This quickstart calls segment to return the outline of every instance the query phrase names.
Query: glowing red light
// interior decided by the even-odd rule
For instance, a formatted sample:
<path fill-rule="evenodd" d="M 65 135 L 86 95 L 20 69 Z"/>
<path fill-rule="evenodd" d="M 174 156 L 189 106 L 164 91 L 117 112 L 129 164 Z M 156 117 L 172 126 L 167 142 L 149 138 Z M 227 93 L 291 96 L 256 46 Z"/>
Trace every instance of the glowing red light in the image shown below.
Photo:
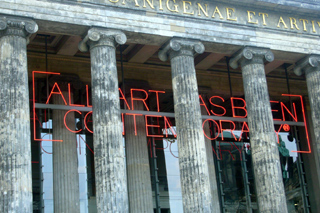
<path fill-rule="evenodd" d="M 87 121 L 87 118 L 89 114 L 92 114 L 92 111 L 91 111 L 87 113 L 84 118 L 84 124 L 86 129 L 91 133 L 93 133 L 93 131 L 88 128 L 87 123 L 88 122 L 90 121 Z M 92 122 L 91 120 L 90 122 Z"/>
<path fill-rule="evenodd" d="M 246 103 L 244 99 L 235 97 L 231 97 L 231 101 L 232 111 L 233 117 L 244 118 L 247 116 Z M 240 109 L 244 111 L 245 113 L 245 115 L 243 116 L 237 116 L 235 113 L 235 109 Z M 243 106 L 234 106 L 234 104 L 233 100 L 239 100 L 243 102 Z"/>
<path fill-rule="evenodd" d="M 309 139 L 308 130 L 306 120 L 305 112 L 304 108 L 303 97 L 300 95 L 283 94 L 282 94 L 282 96 L 286 96 L 299 97 L 300 99 L 302 110 L 303 117 L 305 128 L 306 137 L 307 139 L 308 151 L 293 151 L 291 152 L 304 153 L 311 153 L 311 147 Z"/>
<path fill-rule="evenodd" d="M 236 126 L 234 122 L 229 120 L 219 120 L 220 125 L 221 135 L 222 140 L 224 140 L 223 133 L 225 131 L 230 131 L 231 135 L 233 136 L 236 141 L 237 139 L 233 132 L 236 128 Z M 222 122 L 227 122 L 233 125 L 233 128 L 231 129 L 223 129 L 222 124 Z"/>
<path fill-rule="evenodd" d="M 119 91 L 121 96 L 120 97 L 119 99 L 121 100 L 125 100 L 124 101 L 129 110 L 131 109 L 122 91 L 119 87 L 118 89 Z"/>
<path fill-rule="evenodd" d="M 125 120 L 124 117 L 124 113 L 121 113 L 122 125 L 122 130 L 123 128 L 122 134 L 124 137 L 125 133 L 125 128 L 124 124 Z"/>
<path fill-rule="evenodd" d="M 80 113 L 78 114 L 83 114 L 79 111 L 74 109 L 67 111 L 64 117 L 64 124 L 67 129 L 71 132 L 74 133 L 78 133 L 82 131 L 82 129 L 75 131 L 71 130 L 67 125 L 66 122 L 66 118 L 69 113 L 74 111 L 75 112 Z"/>
<path fill-rule="evenodd" d="M 91 107 L 93 106 L 89 104 L 89 92 L 88 85 L 86 85 L 86 95 L 87 103 L 87 107 Z"/>
<path fill-rule="evenodd" d="M 160 112 L 159 101 L 159 93 L 165 93 L 165 91 L 150 90 L 148 91 L 151 92 L 155 92 L 156 93 L 157 107 L 157 111 Z"/>
<path fill-rule="evenodd" d="M 165 127 L 166 137 L 168 137 L 168 130 L 167 132 L 168 127 L 169 127 L 171 131 L 175 138 L 176 137 L 177 137 L 176 133 L 172 127 L 172 125 L 169 119 L 165 116 L 164 115 L 164 119 Z"/>
<path fill-rule="evenodd" d="M 208 114 L 209 116 L 210 114 L 209 109 L 207 107 L 201 95 L 199 95 L 200 105 L 200 106 L 204 106 Z"/>
<path fill-rule="evenodd" d="M 84 105 L 80 105 L 74 104 L 71 103 L 71 94 L 70 83 L 68 83 L 68 89 L 69 103 L 70 106 L 84 107 Z"/>
<path fill-rule="evenodd" d="M 163 117 L 162 116 L 150 115 L 145 115 L 146 131 L 147 137 L 163 137 L 163 135 L 153 135 L 149 134 L 149 127 L 156 127 L 160 128 L 160 127 L 159 123 L 158 125 L 151 124 L 148 124 L 148 117 L 159 118 Z"/>
<path fill-rule="evenodd" d="M 204 136 L 210 140 L 216 140 L 214 139 L 218 138 L 220 131 L 219 125 L 218 124 L 215 120 L 211 119 L 207 119 L 203 122 L 202 126 L 204 135 L 206 135 Z M 209 122 L 207 121 L 212 121 L 216 126 L 218 130 L 216 136 L 213 138 L 212 139 L 209 135 L 208 137 L 204 130 L 204 126 L 206 122 Z"/>
<path fill-rule="evenodd" d="M 144 104 L 148 112 L 149 110 L 149 109 L 146 103 L 146 101 L 148 98 L 148 94 L 145 90 L 141 89 L 131 89 L 131 98 L 132 110 L 134 110 L 134 106 L 133 103 L 134 99 L 136 101 L 142 101 Z M 134 98 L 133 95 L 133 91 L 137 91 L 144 92 L 146 96 L 145 98 Z"/>
<path fill-rule="evenodd" d="M 49 96 L 46 102 L 46 104 L 48 104 L 50 99 L 52 95 L 52 94 L 56 94 L 61 95 L 62 98 L 66 106 L 67 104 L 67 103 L 62 93 L 58 84 L 57 83 L 56 81 L 55 84 L 53 86 Z M 57 88 L 58 92 L 54 92 L 54 89 Z"/>
<path fill-rule="evenodd" d="M 290 130 L 290 126 L 288 124 L 284 124 L 283 128 L 285 132 L 286 130 L 287 132 Z"/>
<path fill-rule="evenodd" d="M 246 122 L 243 122 L 242 129 L 240 133 L 240 136 L 238 141 L 241 141 L 242 137 L 242 134 L 245 133 L 249 133 L 249 128 Z"/>
<path fill-rule="evenodd" d="M 37 135 L 36 132 L 36 120 L 35 116 L 36 116 L 35 108 L 36 110 L 35 105 L 35 76 L 36 72 L 38 74 L 47 74 L 56 75 L 60 75 L 60 73 L 49 72 L 39 71 L 33 71 L 32 73 L 32 77 L 33 93 L 33 121 L 34 131 L 33 129 L 34 133 L 34 141 L 46 141 L 59 142 L 63 142 L 63 140 L 59 140 L 45 139 L 37 139 L 36 136 Z"/>
<path fill-rule="evenodd" d="M 127 115 L 132 115 L 134 120 L 134 123 L 135 135 L 137 135 L 136 119 L 136 116 L 144 116 L 141 114 L 137 114 L 129 113 L 124 114 Z"/>
<path fill-rule="evenodd" d="M 279 101 L 274 101 L 270 100 L 270 103 L 279 103 Z M 271 111 L 273 112 L 277 112 L 280 110 L 276 110 L 271 108 Z M 277 120 L 282 121 L 282 119 L 273 118 L 273 120 Z"/>
<path fill-rule="evenodd" d="M 222 114 L 214 113 L 212 109 L 211 112 L 211 113 L 216 116 L 222 116 L 226 114 L 226 109 L 222 106 L 212 103 L 212 99 L 215 98 L 217 98 L 223 101 L 223 102 L 225 101 L 222 97 L 218 96 L 211 96 L 209 100 L 210 104 L 214 106 L 222 109 L 223 111 L 223 113 Z"/>
<path fill-rule="evenodd" d="M 295 115 L 293 117 L 293 115 L 290 111 L 284 104 L 283 102 L 280 102 L 281 106 L 282 113 L 283 119 L 284 122 L 285 120 L 284 110 L 282 109 L 286 109 L 286 110 L 293 119 L 295 122 L 299 122 L 298 121 L 296 110 L 295 103 L 293 103 L 293 110 Z"/>

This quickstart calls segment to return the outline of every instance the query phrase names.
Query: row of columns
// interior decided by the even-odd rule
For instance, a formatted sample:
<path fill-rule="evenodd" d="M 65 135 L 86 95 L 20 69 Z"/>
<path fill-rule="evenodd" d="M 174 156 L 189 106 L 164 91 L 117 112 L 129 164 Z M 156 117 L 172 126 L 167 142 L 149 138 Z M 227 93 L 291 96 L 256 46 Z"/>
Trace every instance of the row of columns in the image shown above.
<path fill-rule="evenodd" d="M 152 212 L 150 179 L 143 176 L 149 176 L 147 158 L 136 158 L 138 154 L 147 155 L 146 139 L 138 139 L 128 134 L 127 145 L 133 147 L 127 152 L 128 182 L 127 177 L 123 145 L 115 49 L 118 44 L 125 44 L 126 35 L 120 31 L 94 27 L 89 30 L 87 35 L 79 45 L 80 51 L 90 51 L 91 59 L 93 121 L 94 137 L 97 206 L 98 212 L 129 212 Z M 0 127 L 0 212 L 32 212 L 32 202 L 30 132 L 30 120 L 26 48 L 28 36 L 38 30 L 35 21 L 21 18 L 3 17 L 0 21 Z M 159 58 L 164 61 L 169 59 L 171 63 L 175 113 L 179 153 L 179 161 L 184 212 L 221 212 L 217 199 L 218 195 L 213 165 L 209 158 L 213 158 L 208 149 L 212 148 L 206 144 L 202 130 L 200 103 L 194 63 L 194 55 L 204 53 L 204 47 L 201 42 L 192 40 L 173 38 L 159 51 Z M 234 68 L 241 66 L 244 84 L 244 89 L 247 106 L 255 181 L 260 212 L 287 212 L 286 201 L 274 128 L 264 67 L 265 61 L 273 61 L 273 54 L 269 49 L 246 47 L 235 54 L 230 61 L 230 65 Z M 320 152 L 320 56 L 310 56 L 299 63 L 294 71 L 298 74 L 305 72 L 306 76 L 318 153 Z M 70 204 L 59 210 L 59 212 L 78 212 L 78 204 L 75 198 Z M 62 194 L 56 198 L 59 202 L 76 196 Z M 59 135 L 66 135 L 62 131 Z M 144 135 L 143 130 L 138 130 Z M 138 144 L 139 149 L 135 149 Z"/>

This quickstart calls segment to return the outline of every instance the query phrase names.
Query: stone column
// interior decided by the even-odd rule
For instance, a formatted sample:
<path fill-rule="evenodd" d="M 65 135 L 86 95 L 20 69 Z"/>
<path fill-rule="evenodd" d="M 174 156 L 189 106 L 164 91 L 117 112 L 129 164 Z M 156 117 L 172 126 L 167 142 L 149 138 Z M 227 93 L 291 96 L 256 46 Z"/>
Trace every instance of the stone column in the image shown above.
<path fill-rule="evenodd" d="M 30 122 L 29 98 L 28 83 L 27 56 L 26 47 L 29 35 L 36 32 L 38 28 L 37 24 L 33 21 L 29 19 L 13 17 L 0 17 L 0 109 L 0 201 L 0 212 L 32 212 L 32 184 L 31 161 L 31 145 Z"/>
<path fill-rule="evenodd" d="M 315 137 L 316 141 L 315 142 L 318 159 L 318 162 L 320 162 L 320 55 L 310 55 L 299 61 L 296 65 L 296 66 L 294 70 L 295 73 L 300 76 L 300 75 L 305 74 L 307 83 L 308 93 L 311 109 L 311 114 L 313 125 Z"/>
<path fill-rule="evenodd" d="M 212 148 L 212 141 L 206 137 L 205 138 L 205 145 L 207 154 L 209 173 L 209 178 L 211 186 L 212 201 L 213 209 L 214 207 L 214 212 L 219 213 L 221 212 L 220 209 L 219 194 L 217 185 L 216 174 L 214 159 L 214 156 Z M 206 122 L 203 126 L 203 130 L 206 135 L 210 137 L 210 127 L 208 122 Z M 205 104 L 208 106 L 208 102 L 207 95 L 203 93 L 201 93 L 201 95 L 203 99 Z M 201 107 L 201 114 L 204 115 L 208 115 L 207 111 L 205 107 Z M 198 89 L 201 91 L 202 87 Z"/>
<path fill-rule="evenodd" d="M 90 47 L 91 63 L 92 89 L 93 122 L 94 140 L 94 153 L 96 190 L 97 208 L 98 212 L 128 212 L 128 206 L 127 183 L 125 165 L 124 145 L 122 135 L 122 125 L 121 120 L 117 70 L 116 61 L 116 43 L 123 44 L 126 42 L 126 35 L 120 31 L 93 27 L 89 30 L 87 35 L 79 45 L 80 51 L 87 51 Z"/>
<path fill-rule="evenodd" d="M 80 202 L 78 166 L 77 147 L 76 134 L 67 129 L 64 123 L 64 118 L 68 110 L 53 110 L 52 126 L 53 128 L 53 139 L 58 140 L 63 140 L 63 142 L 53 142 L 52 148 L 53 152 L 53 184 L 54 206 L 54 212 L 59 213 L 80 213 Z M 50 81 L 57 82 L 67 102 L 69 98 L 68 89 L 68 84 L 72 80 L 67 77 L 54 76 Z M 70 130 L 75 131 L 75 112 L 69 112 L 66 117 L 66 125 Z M 66 104 L 60 95 L 53 95 L 53 104 L 62 105 Z M 73 104 L 73 92 L 71 89 L 70 94 L 71 104 Z"/>
<path fill-rule="evenodd" d="M 194 62 L 194 53 L 204 53 L 204 47 L 202 43 L 198 41 L 189 40 L 174 38 L 159 52 L 159 58 L 165 62 L 169 56 L 171 62 L 175 117 L 177 130 L 178 147 L 179 153 L 179 161 L 181 184 L 182 195 L 184 212 L 214 212 L 215 207 L 212 204 L 212 199 L 206 150 L 204 136 L 202 129 L 202 124 L 199 97 Z"/>
<path fill-rule="evenodd" d="M 252 157 L 255 181 L 257 196 L 258 200 L 259 212 L 287 212 L 286 200 L 281 169 L 276 135 L 274 130 L 274 126 L 265 73 L 264 66 L 265 61 L 271 62 L 274 58 L 273 54 L 269 49 L 265 49 L 253 47 L 245 47 L 237 53 L 234 56 L 230 61 L 230 66 L 235 69 L 241 64 L 245 97 L 247 105 L 248 119 L 248 125 L 250 129 L 250 140 L 252 152 Z"/>
<path fill-rule="evenodd" d="M 130 209 L 131 213 L 153 213 L 152 190 L 150 174 L 149 157 L 148 151 L 147 140 L 144 116 L 135 115 L 135 121 L 133 115 L 125 115 L 125 125 L 126 151 L 128 181 L 128 189 Z M 134 110 L 144 110 L 144 104 L 140 101 L 134 101 Z M 131 99 L 129 97 L 127 102 L 131 103 Z M 136 124 L 136 129 L 134 123 L 134 121 Z"/>

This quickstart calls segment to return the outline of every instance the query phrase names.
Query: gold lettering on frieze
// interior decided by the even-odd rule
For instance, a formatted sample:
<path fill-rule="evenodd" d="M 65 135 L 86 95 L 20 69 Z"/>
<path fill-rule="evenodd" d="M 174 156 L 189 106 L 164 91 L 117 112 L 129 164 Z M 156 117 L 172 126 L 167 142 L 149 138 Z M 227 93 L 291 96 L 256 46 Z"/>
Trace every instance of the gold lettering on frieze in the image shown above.
<path fill-rule="evenodd" d="M 174 9 L 171 9 L 169 4 L 170 0 L 167 0 L 166 5 L 167 9 L 172 12 L 176 12 L 179 13 L 178 6 L 177 4 L 172 5 L 174 6 Z M 175 0 L 171 0 L 174 2 L 172 3 L 176 3 L 176 1 Z"/>
<path fill-rule="evenodd" d="M 233 8 L 226 8 L 227 20 L 236 21 L 237 21 L 237 17 L 233 17 L 234 13 L 235 13 L 235 9 Z"/>
<path fill-rule="evenodd" d="M 141 7 L 150 12 L 160 11 L 163 13 L 175 13 L 182 16 L 188 15 L 189 16 L 198 17 L 202 19 L 209 18 L 219 19 L 225 22 L 236 22 L 243 25 L 254 25 L 257 27 L 268 26 L 274 29 L 280 28 L 279 29 L 311 33 L 320 33 L 320 20 L 313 20 L 302 17 L 290 17 L 290 15 L 286 13 L 284 14 L 272 12 L 270 16 L 269 13 L 256 11 L 248 9 L 244 9 L 243 7 L 239 8 L 227 6 L 215 5 L 213 3 L 196 0 L 129 0 L 93 0 L 96 1 L 102 1 L 107 4 L 111 4 L 126 5 L 123 7 Z"/>
<path fill-rule="evenodd" d="M 200 3 L 197 3 L 198 7 L 198 16 L 201 16 L 200 9 L 207 18 L 208 16 L 207 4 L 205 4 L 205 9 L 206 7 L 205 11 L 204 9 Z"/>
<path fill-rule="evenodd" d="M 298 20 L 302 21 L 303 25 L 303 30 L 306 31 L 307 31 L 306 25 L 308 22 L 308 20 L 306 19 L 300 19 Z"/>
<path fill-rule="evenodd" d="M 248 23 L 257 24 L 258 24 L 258 20 L 254 21 L 253 20 L 253 16 L 255 16 L 255 12 L 253 11 L 247 11 L 248 19 Z"/>
<path fill-rule="evenodd" d="M 191 8 L 192 4 L 190 1 L 183 1 L 183 12 L 184 14 L 188 14 L 193 15 L 194 13 L 194 11 L 190 12 L 186 11 L 189 10 Z"/>
<path fill-rule="evenodd" d="M 316 33 L 315 24 L 315 22 L 313 21 L 311 21 L 312 25 L 312 32 L 315 33 Z"/>
<path fill-rule="evenodd" d="M 277 27 L 280 28 L 280 24 L 282 23 L 285 29 L 286 28 L 287 29 L 288 28 L 285 22 L 282 17 L 283 16 L 280 16 L 279 21 Z"/>
<path fill-rule="evenodd" d="M 289 17 L 290 21 L 291 29 L 294 29 L 294 25 L 296 29 L 299 30 L 299 27 L 297 26 L 296 19 L 292 17 Z"/>
<path fill-rule="evenodd" d="M 260 16 L 262 15 L 263 25 L 266 26 L 267 26 L 266 19 L 267 16 L 268 18 L 268 14 L 266 13 L 259 13 L 259 17 Z"/>
<path fill-rule="evenodd" d="M 159 10 L 163 10 L 162 1 L 163 0 L 159 0 Z"/>
<path fill-rule="evenodd" d="M 220 19 L 224 19 L 218 7 L 216 5 L 215 11 L 213 13 L 212 18 L 215 18 L 215 14 L 218 13 L 218 14 L 220 18 Z"/>
<path fill-rule="evenodd" d="M 152 1 L 151 3 L 149 0 L 144 0 L 144 3 L 143 8 L 146 8 L 146 1 L 152 9 L 155 9 L 153 5 L 153 0 Z"/>

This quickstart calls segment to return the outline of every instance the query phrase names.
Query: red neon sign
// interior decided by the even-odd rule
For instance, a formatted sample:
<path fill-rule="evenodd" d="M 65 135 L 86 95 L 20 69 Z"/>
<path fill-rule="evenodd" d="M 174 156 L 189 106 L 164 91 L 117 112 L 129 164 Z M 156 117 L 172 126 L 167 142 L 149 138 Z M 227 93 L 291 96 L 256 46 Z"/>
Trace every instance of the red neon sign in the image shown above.
<path fill-rule="evenodd" d="M 136 116 L 144 116 L 141 114 L 127 113 L 124 114 L 133 116 L 134 123 L 134 127 L 135 135 L 137 135 L 136 119 Z"/>
<path fill-rule="evenodd" d="M 165 93 L 165 91 L 150 90 L 148 91 L 151 92 L 155 92 L 156 93 L 157 107 L 157 112 L 160 112 L 159 99 L 159 93 Z"/>
<path fill-rule="evenodd" d="M 304 153 L 311 153 L 311 146 L 310 144 L 308 132 L 306 120 L 304 106 L 303 99 L 301 95 L 296 95 L 286 94 L 282 94 L 282 96 L 297 97 L 301 98 L 300 99 L 302 110 L 303 120 L 305 128 L 306 137 L 307 141 L 308 149 L 307 151 L 293 151 L 291 152 Z M 295 111 L 295 107 L 294 105 L 294 109 Z M 291 112 L 290 114 L 292 115 Z"/>
<path fill-rule="evenodd" d="M 213 112 L 213 110 L 210 111 L 213 115 L 218 116 L 222 116 L 226 114 L 226 109 L 222 106 L 212 103 L 212 99 L 214 98 L 218 98 L 219 99 L 223 101 L 221 102 L 225 102 L 225 101 L 222 97 L 218 96 L 213 96 L 211 97 L 210 97 L 209 101 L 212 106 L 219 108 L 223 110 L 223 112 L 224 113 L 220 114 Z"/>
<path fill-rule="evenodd" d="M 241 126 L 240 137 L 237 138 L 234 132 L 236 129 L 236 124 L 231 120 L 215 120 L 210 118 L 203 121 L 203 128 L 207 121 L 210 125 L 214 124 L 214 128 L 209 129 L 214 132 L 209 135 L 205 132 L 203 132 L 206 138 L 210 140 L 216 140 L 221 134 L 221 140 L 225 140 L 224 132 L 228 131 L 235 140 L 236 141 L 241 141 L 244 134 L 249 134 L 249 127 L 246 121 L 237 122 L 240 124 L 238 128 Z M 146 132 L 148 137 L 155 137 L 157 138 L 168 137 L 169 128 L 175 138 L 176 136 L 175 130 L 168 117 L 157 115 L 155 111 L 155 115 L 145 115 L 145 124 Z M 126 98 L 119 87 L 119 99 L 122 100 L 129 110 L 134 110 L 134 101 L 142 101 L 147 110 L 150 111 L 147 102 L 150 93 L 155 93 L 157 105 L 157 112 L 160 112 L 161 106 L 160 108 L 159 94 L 165 93 L 164 91 L 152 90 L 147 91 L 142 89 L 130 89 L 131 101 L 131 109 Z M 210 111 L 201 95 L 199 97 L 200 107 L 204 107 L 209 115 L 222 116 L 227 113 L 227 109 L 222 105 L 217 104 L 213 101 L 217 99 L 223 102 L 226 102 L 221 96 L 213 96 L 208 99 L 212 109 Z M 269 102 L 279 104 L 279 109 L 272 109 L 272 112 L 279 112 L 282 116 L 282 118 L 273 119 L 279 121 L 286 121 L 286 118 L 294 121 L 290 122 L 298 122 L 298 116 L 296 103 L 292 103 L 292 112 L 283 102 L 275 101 L 271 101 Z M 231 108 L 229 112 L 235 118 L 244 118 L 247 116 L 246 103 L 244 99 L 235 97 L 230 97 L 231 104 Z M 35 112 L 35 106 L 36 102 L 35 97 L 35 74 L 56 75 L 60 75 L 60 73 L 36 71 L 33 71 L 32 75 L 33 81 L 33 117 L 32 119 L 34 123 L 34 141 L 53 141 L 62 142 L 62 140 L 38 139 L 36 137 L 36 122 L 40 122 Z M 281 96 L 297 97 L 300 99 L 303 121 L 305 127 L 308 146 L 308 150 L 304 151 L 294 151 L 292 152 L 307 153 L 311 153 L 310 143 L 308 134 L 302 95 L 296 95 L 284 94 Z M 45 104 L 48 104 L 52 95 L 58 95 L 63 99 L 64 105 L 68 105 L 68 104 L 57 82 L 53 86 Z M 133 122 L 135 134 L 137 136 L 136 116 L 143 116 L 143 114 L 138 114 L 133 112 L 131 113 L 122 113 L 122 122 L 124 126 L 124 115 L 133 116 L 134 122 Z M 66 122 L 67 114 L 73 111 L 79 114 L 83 113 L 78 110 L 73 109 L 66 112 L 64 119 L 65 126 L 70 132 L 77 133 L 83 131 L 82 129 L 78 130 L 71 130 Z M 290 125 L 283 123 L 275 131 L 277 137 L 281 131 L 290 131 Z M 84 116 L 84 122 L 85 128 L 92 133 L 94 131 L 88 128 L 88 123 L 93 121 L 88 119 L 91 114 L 92 116 L 92 110 Z M 85 105 L 71 103 L 72 98 L 71 97 L 70 84 L 68 84 L 69 106 L 81 107 L 85 107 Z M 87 84 L 86 86 L 86 107 L 92 107 L 89 104 L 89 89 Z M 148 118 L 152 117 L 158 121 L 157 125 L 149 123 Z M 144 98 L 138 98 L 133 95 L 137 92 L 143 93 L 145 94 Z M 157 134 L 154 133 L 150 134 L 150 128 L 156 128 L 159 130 Z M 239 106 L 234 105 L 234 99 L 244 103 Z M 237 109 L 244 112 L 242 115 L 235 114 Z M 222 113 L 215 113 L 216 108 L 222 110 Z M 163 127 L 159 124 L 159 119 L 163 119 Z M 125 133 L 125 128 L 123 127 L 123 136 Z M 239 150 L 235 144 L 233 145 Z M 227 124 L 229 127 L 225 128 Z"/>
<path fill-rule="evenodd" d="M 70 110 L 65 114 L 64 119 L 64 124 L 67 129 L 71 132 L 74 133 L 78 133 L 82 131 L 82 129 L 75 131 L 71 130 L 66 123 L 66 119 L 67 115 L 71 112 L 76 112 L 80 114 L 81 116 L 82 113 L 80 111 L 76 110 Z"/>
<path fill-rule="evenodd" d="M 57 83 L 58 82 L 55 82 L 53 87 L 52 88 L 52 89 L 48 98 L 46 104 L 48 104 L 50 99 L 53 93 L 54 94 L 61 95 L 62 98 L 66 106 L 67 104 L 67 103 L 62 93 L 60 88 Z M 54 89 L 57 88 L 58 92 L 54 92 Z"/>
<path fill-rule="evenodd" d="M 233 117 L 243 118 L 247 117 L 246 103 L 244 99 L 241 98 L 231 97 L 231 99 L 232 113 Z M 240 116 L 236 115 L 235 110 L 236 109 L 240 109 L 244 111 L 245 113 L 245 115 L 244 116 Z M 236 106 L 234 105 L 234 101 L 232 100 L 239 100 L 243 102 L 243 106 Z"/>
<path fill-rule="evenodd" d="M 93 131 L 88 128 L 87 122 L 93 122 L 91 121 L 87 121 L 87 117 L 90 115 L 92 115 L 92 111 L 91 111 L 87 113 L 84 118 L 84 124 L 86 129 L 91 133 L 93 133 Z"/>
<path fill-rule="evenodd" d="M 270 103 L 277 103 L 278 105 L 279 101 L 274 101 L 270 100 Z M 280 110 L 272 109 L 271 107 L 271 111 L 273 112 L 277 112 Z M 282 119 L 274 118 L 273 119 L 273 120 L 277 120 L 282 121 Z"/>
<path fill-rule="evenodd" d="M 59 140 L 45 139 L 40 139 L 36 138 L 36 122 L 35 101 L 35 74 L 44 74 L 49 75 L 47 74 L 56 75 L 60 75 L 60 73 L 49 72 L 37 71 L 33 71 L 32 74 L 33 91 L 33 122 L 34 126 L 33 124 L 34 137 L 34 141 L 46 141 L 59 142 L 63 142 L 63 140 Z"/>
<path fill-rule="evenodd" d="M 146 102 L 146 101 L 148 98 L 148 94 L 145 90 L 141 89 L 132 89 L 130 90 L 131 92 L 131 98 L 132 110 L 134 110 L 134 102 L 132 101 L 142 101 L 145 106 L 148 112 L 149 110 L 148 106 Z M 145 93 L 146 97 L 144 98 L 137 98 L 133 97 L 133 91 L 139 91 Z"/>
<path fill-rule="evenodd" d="M 83 107 L 86 105 L 82 105 L 72 104 L 71 101 L 71 94 L 70 83 L 68 83 L 68 89 L 69 103 L 70 106 Z"/>
<path fill-rule="evenodd" d="M 214 140 L 218 138 L 220 131 L 219 125 L 218 124 L 215 120 L 211 119 L 207 119 L 203 122 L 202 126 L 204 135 L 206 135 L 204 136 L 210 140 Z M 206 122 L 210 122 L 209 121 L 213 122 L 216 126 L 218 130 L 216 136 L 213 138 L 212 138 L 206 134 L 204 130 L 204 126 Z"/>
<path fill-rule="evenodd" d="M 201 95 L 199 95 L 200 102 L 200 106 L 204 106 L 208 114 L 209 116 L 210 114 L 209 109 L 207 107 Z"/>

